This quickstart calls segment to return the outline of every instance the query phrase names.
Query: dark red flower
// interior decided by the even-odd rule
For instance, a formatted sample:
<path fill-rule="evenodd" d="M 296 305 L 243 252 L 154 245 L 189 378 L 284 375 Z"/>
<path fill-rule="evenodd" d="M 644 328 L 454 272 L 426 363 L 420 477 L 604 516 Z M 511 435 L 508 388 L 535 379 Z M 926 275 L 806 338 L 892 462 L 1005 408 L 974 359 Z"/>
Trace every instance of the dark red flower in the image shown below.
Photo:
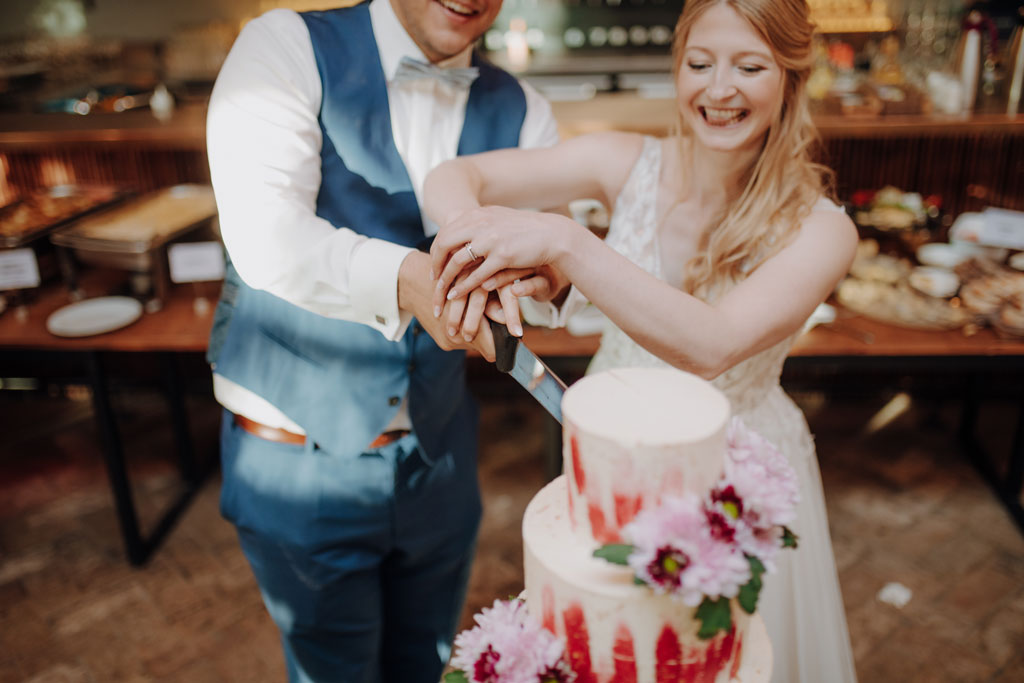
<path fill-rule="evenodd" d="M 488 648 L 480 656 L 474 665 L 474 671 L 473 680 L 479 683 L 492 683 L 497 681 L 497 676 L 496 665 L 501 655 L 495 651 L 492 645 L 488 645 Z"/>
<path fill-rule="evenodd" d="M 560 660 L 556 666 L 548 669 L 540 677 L 540 683 L 570 683 L 575 680 L 575 676 L 569 666 L 564 660 Z"/>
<path fill-rule="evenodd" d="M 705 511 L 712 537 L 716 540 L 727 543 L 733 543 L 735 535 L 735 528 L 725 514 L 714 508 L 706 508 Z"/>
<path fill-rule="evenodd" d="M 711 493 L 712 502 L 722 505 L 723 512 L 734 519 L 738 519 L 743 516 L 744 510 L 743 501 L 737 493 L 731 484 L 723 489 L 719 488 L 714 489 Z"/>
<path fill-rule="evenodd" d="M 872 190 L 857 190 L 852 194 L 851 201 L 854 206 L 859 207 L 868 206 L 874 199 L 876 192 Z"/>
<path fill-rule="evenodd" d="M 648 565 L 647 569 L 652 580 L 659 585 L 675 588 L 679 586 L 681 573 L 686 569 L 690 562 L 689 557 L 683 552 L 670 546 L 664 546 L 659 548 L 653 561 Z"/>

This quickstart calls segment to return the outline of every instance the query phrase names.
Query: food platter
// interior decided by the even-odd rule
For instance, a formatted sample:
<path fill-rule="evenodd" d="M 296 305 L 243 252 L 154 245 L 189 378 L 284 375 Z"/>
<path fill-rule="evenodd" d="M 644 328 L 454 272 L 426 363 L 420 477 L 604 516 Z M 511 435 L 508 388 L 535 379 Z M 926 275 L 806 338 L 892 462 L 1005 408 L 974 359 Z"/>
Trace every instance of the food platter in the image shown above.
<path fill-rule="evenodd" d="M 0 208 L 0 248 L 18 248 L 70 224 L 78 219 L 114 205 L 130 194 L 125 189 L 106 185 L 63 185 L 31 193 Z"/>

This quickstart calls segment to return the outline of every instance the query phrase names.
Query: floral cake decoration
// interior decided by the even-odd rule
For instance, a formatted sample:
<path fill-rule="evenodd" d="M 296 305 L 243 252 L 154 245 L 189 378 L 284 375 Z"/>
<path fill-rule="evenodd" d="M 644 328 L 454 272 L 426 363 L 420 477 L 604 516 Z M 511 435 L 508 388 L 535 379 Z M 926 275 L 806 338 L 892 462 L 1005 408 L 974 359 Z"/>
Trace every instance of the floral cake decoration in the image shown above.
<path fill-rule="evenodd" d="M 727 452 L 722 476 L 703 497 L 692 494 L 662 499 L 659 505 L 642 511 L 622 532 L 629 544 L 607 544 L 594 551 L 594 556 L 633 569 L 635 582 L 696 609 L 695 617 L 701 624 L 697 636 L 708 640 L 721 631 L 729 631 L 732 624 L 730 602 L 734 597 L 745 612 L 754 614 L 765 574 L 774 573 L 777 553 L 784 548 L 797 548 L 797 538 L 787 525 L 795 519 L 799 497 L 797 476 L 786 459 L 771 443 L 734 416 L 727 429 Z M 474 617 L 476 626 L 457 635 L 451 666 L 456 669 L 444 676 L 444 683 L 574 683 L 575 677 L 567 660 L 564 643 L 528 614 L 524 600 L 516 598 L 505 601 L 498 600 Z"/>

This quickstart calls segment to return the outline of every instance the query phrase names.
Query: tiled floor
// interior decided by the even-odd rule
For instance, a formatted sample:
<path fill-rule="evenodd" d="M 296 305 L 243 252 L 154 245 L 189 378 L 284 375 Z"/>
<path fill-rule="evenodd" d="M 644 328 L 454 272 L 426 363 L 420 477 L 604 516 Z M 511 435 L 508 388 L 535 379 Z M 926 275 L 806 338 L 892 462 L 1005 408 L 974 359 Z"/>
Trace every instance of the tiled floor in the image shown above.
<path fill-rule="evenodd" d="M 283 668 L 276 637 L 230 527 L 218 516 L 216 476 L 208 482 L 159 552 L 144 569 L 131 569 L 124 560 L 88 402 L 80 391 L 74 398 L 0 393 L 0 683 L 208 683 L 283 681 Z M 866 427 L 891 396 L 845 399 L 805 393 L 799 397 L 816 435 L 858 673 L 862 682 L 1024 682 L 1024 539 L 955 447 L 955 406 L 916 404 L 870 434 Z M 519 522 L 527 501 L 544 481 L 544 416 L 521 394 L 484 390 L 482 473 L 487 511 L 464 619 L 495 598 L 517 593 L 522 586 Z M 168 463 L 171 446 L 157 397 L 135 394 L 116 403 L 131 461 L 133 482 L 145 522 L 174 493 L 175 479 Z M 190 399 L 194 434 L 208 450 L 215 439 L 218 411 L 207 396 Z M 987 409 L 982 428 L 1005 451 L 1016 409 L 998 404 Z M 878 601 L 877 592 L 892 581 L 908 587 L 913 596 L 902 609 Z"/>

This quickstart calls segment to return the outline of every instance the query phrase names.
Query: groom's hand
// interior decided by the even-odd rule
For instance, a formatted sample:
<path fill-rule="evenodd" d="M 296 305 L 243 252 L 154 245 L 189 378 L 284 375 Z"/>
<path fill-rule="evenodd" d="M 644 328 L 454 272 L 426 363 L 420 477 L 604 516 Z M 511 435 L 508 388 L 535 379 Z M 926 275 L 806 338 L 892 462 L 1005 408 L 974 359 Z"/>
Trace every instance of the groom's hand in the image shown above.
<path fill-rule="evenodd" d="M 413 314 L 425 330 L 442 350 L 467 349 L 475 349 L 489 362 L 495 361 L 493 339 L 488 326 L 483 326 L 470 342 L 463 337 L 449 337 L 445 328 L 447 321 L 444 316 L 438 317 L 433 314 L 433 298 L 435 283 L 430 276 L 430 255 L 413 251 L 405 258 L 400 266 L 398 285 L 398 307 Z"/>

